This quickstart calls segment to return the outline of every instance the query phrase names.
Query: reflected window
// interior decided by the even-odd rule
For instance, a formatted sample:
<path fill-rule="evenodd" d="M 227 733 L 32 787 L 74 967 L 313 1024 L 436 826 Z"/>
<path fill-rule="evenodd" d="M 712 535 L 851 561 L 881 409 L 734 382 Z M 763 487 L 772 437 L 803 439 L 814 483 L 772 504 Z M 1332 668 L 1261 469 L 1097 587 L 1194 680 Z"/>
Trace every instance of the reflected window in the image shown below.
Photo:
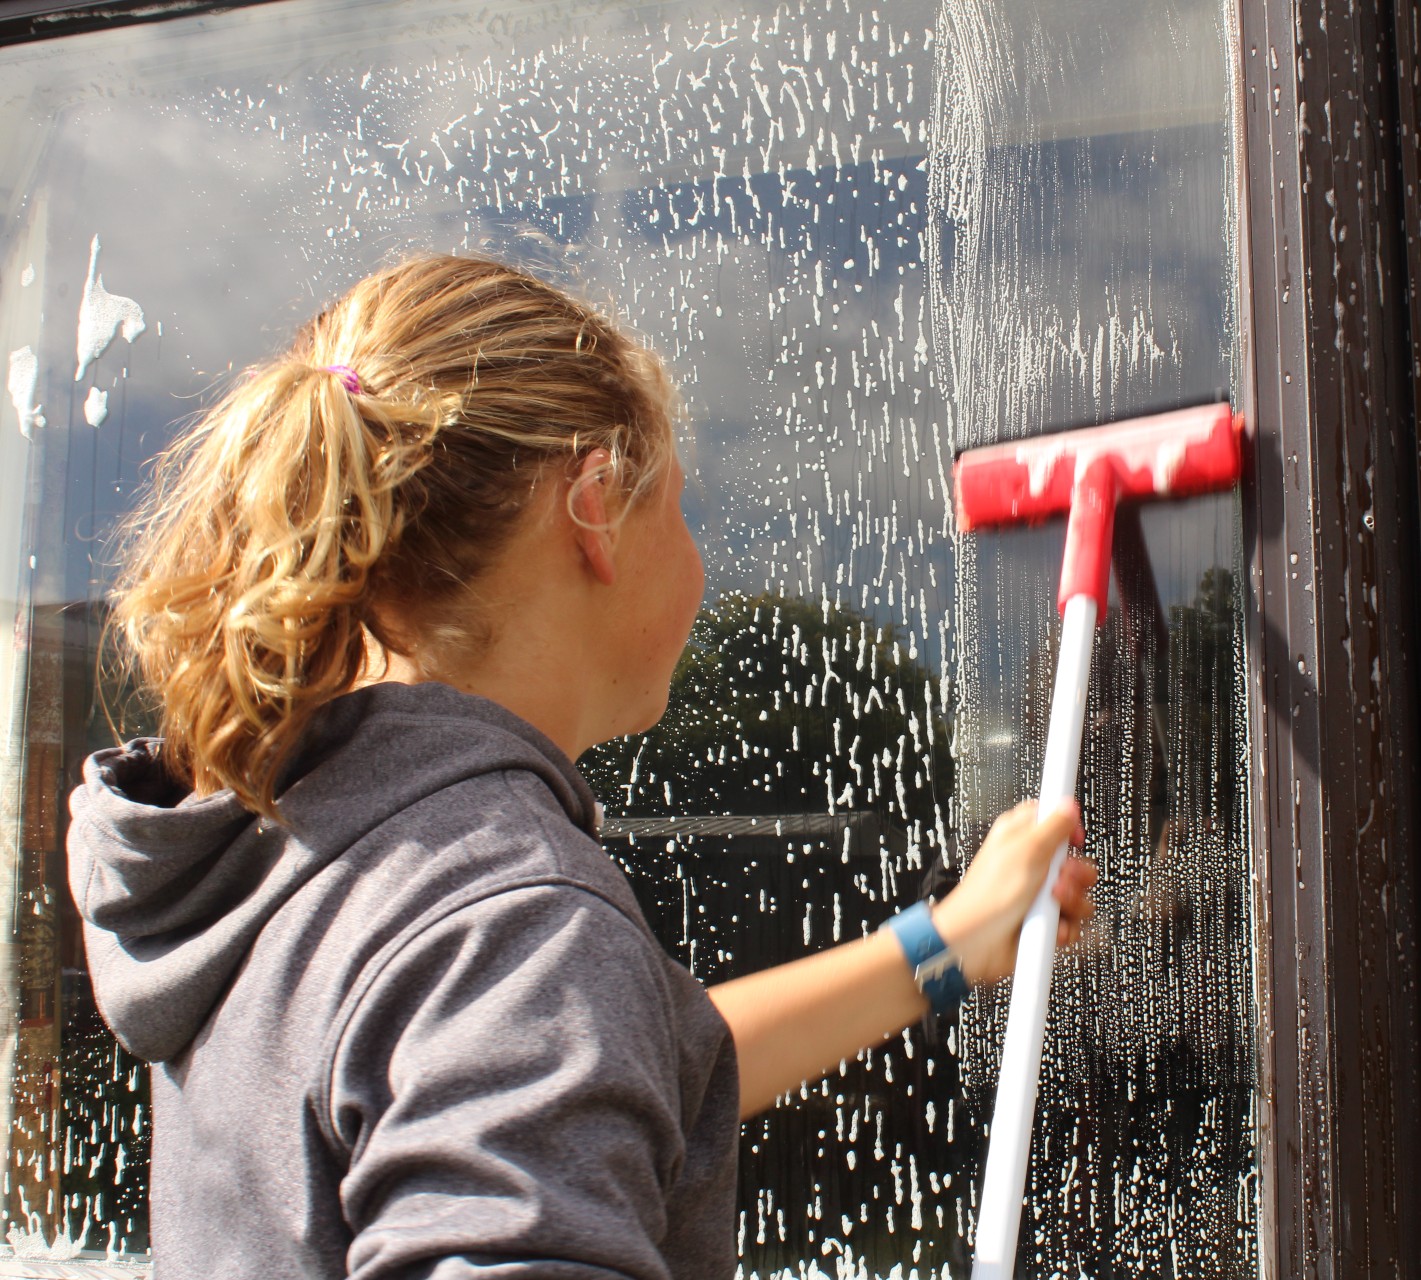
<path fill-rule="evenodd" d="M 684 389 L 688 512 L 706 557 L 707 597 L 661 725 L 583 761 L 610 814 L 605 836 L 665 945 L 710 982 L 864 933 L 970 860 L 992 816 L 1037 786 L 1054 652 L 1059 527 L 958 538 L 949 479 L 956 449 L 1226 395 L 1237 365 L 1229 10 L 1214 0 L 1176 0 L 1146 12 L 1114 0 L 1063 9 L 1044 0 L 751 3 L 468 8 L 430 0 L 399 6 L 291 1 L 0 50 L 0 336 L 9 373 L 0 419 L 0 699 L 5 708 L 0 843 L 12 933 L 0 954 L 6 1235 L 11 1251 L 71 1263 L 141 1264 L 146 1253 L 147 1070 L 115 1045 L 95 1013 L 63 877 L 64 797 L 85 754 L 109 740 L 94 670 L 109 578 L 104 540 L 177 421 L 354 279 L 409 249 L 494 251 L 604 301 L 669 359 Z M 1113 605 L 1095 657 L 1082 789 L 1092 852 L 1104 872 L 1095 932 L 1059 963 L 1020 1256 L 1020 1274 L 1246 1276 L 1257 1272 L 1256 1065 L 1238 512 L 1232 498 L 1210 498 L 1121 517 Z M 952 1021 L 911 1029 L 745 1126 L 738 1231 L 745 1276 L 966 1275 L 1005 1009 L 1003 992 L 982 991 Z"/>

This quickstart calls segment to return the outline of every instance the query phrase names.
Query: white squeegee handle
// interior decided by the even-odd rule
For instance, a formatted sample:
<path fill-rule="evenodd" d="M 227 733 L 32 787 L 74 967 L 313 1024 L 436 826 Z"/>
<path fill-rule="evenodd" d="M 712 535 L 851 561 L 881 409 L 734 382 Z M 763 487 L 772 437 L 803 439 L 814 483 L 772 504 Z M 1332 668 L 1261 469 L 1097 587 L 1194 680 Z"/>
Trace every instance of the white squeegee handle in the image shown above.
<path fill-rule="evenodd" d="M 1021 930 L 979 1212 L 972 1280 L 1011 1280 L 1021 1215 L 1060 908 L 1052 892 L 1069 847 L 1064 842 L 1054 854 L 1044 885 L 1028 911 Z M 1065 602 L 1062 639 L 1039 796 L 1039 811 L 1044 814 L 1075 794 L 1097 607 L 1091 595 L 1075 595 Z"/>

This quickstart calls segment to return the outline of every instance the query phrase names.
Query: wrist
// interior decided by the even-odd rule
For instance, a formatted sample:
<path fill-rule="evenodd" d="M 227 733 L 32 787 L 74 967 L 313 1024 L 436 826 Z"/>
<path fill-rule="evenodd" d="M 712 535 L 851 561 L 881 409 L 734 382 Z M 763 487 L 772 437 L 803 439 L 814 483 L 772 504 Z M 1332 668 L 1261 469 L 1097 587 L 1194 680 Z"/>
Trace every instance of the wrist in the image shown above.
<path fill-rule="evenodd" d="M 937 927 L 931 903 L 922 901 L 897 914 L 884 924 L 883 930 L 893 934 L 912 972 L 915 984 L 937 1014 L 954 1013 L 969 987 L 957 955 Z"/>
<path fill-rule="evenodd" d="M 980 929 L 971 918 L 971 913 L 962 911 L 960 896 L 953 892 L 931 905 L 933 927 L 954 952 L 969 987 L 974 986 L 982 980 L 984 967 L 981 958 Z"/>

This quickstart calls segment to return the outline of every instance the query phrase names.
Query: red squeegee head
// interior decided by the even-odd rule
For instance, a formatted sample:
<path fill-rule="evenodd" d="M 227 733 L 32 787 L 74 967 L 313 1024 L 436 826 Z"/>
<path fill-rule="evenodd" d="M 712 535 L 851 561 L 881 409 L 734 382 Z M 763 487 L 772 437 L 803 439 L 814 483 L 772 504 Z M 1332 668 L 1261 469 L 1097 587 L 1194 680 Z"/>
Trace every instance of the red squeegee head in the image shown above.
<path fill-rule="evenodd" d="M 955 484 L 958 528 L 964 532 L 990 526 L 1040 522 L 1066 513 L 1069 517 L 1059 603 L 1062 610 L 1070 597 L 1084 594 L 1096 600 L 1098 620 L 1105 617 L 1115 503 L 1187 496 L 1233 487 L 1241 473 L 1241 421 L 1225 402 L 967 451 L 955 463 Z"/>

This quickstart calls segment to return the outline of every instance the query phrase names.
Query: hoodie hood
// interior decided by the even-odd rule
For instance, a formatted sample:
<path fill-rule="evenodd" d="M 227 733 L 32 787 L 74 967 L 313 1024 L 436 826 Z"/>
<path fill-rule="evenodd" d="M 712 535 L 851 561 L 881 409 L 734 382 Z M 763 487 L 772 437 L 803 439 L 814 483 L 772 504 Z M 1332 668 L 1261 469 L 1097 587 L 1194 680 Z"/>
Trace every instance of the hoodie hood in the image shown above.
<path fill-rule="evenodd" d="M 149 1061 L 167 1061 L 182 1051 L 197 1033 L 265 924 L 305 883 L 388 817 L 439 791 L 485 773 L 517 769 L 540 777 L 573 823 L 596 837 L 599 807 L 576 768 L 547 736 L 494 703 L 431 683 L 416 685 L 379 684 L 341 697 L 322 711 L 288 770 L 278 804 L 285 823 L 279 826 L 246 811 L 229 791 L 197 799 L 166 774 L 158 739 L 141 739 L 91 755 L 70 804 L 72 820 L 68 836 L 70 888 L 84 922 L 89 968 L 99 1008 L 123 1046 Z"/>

